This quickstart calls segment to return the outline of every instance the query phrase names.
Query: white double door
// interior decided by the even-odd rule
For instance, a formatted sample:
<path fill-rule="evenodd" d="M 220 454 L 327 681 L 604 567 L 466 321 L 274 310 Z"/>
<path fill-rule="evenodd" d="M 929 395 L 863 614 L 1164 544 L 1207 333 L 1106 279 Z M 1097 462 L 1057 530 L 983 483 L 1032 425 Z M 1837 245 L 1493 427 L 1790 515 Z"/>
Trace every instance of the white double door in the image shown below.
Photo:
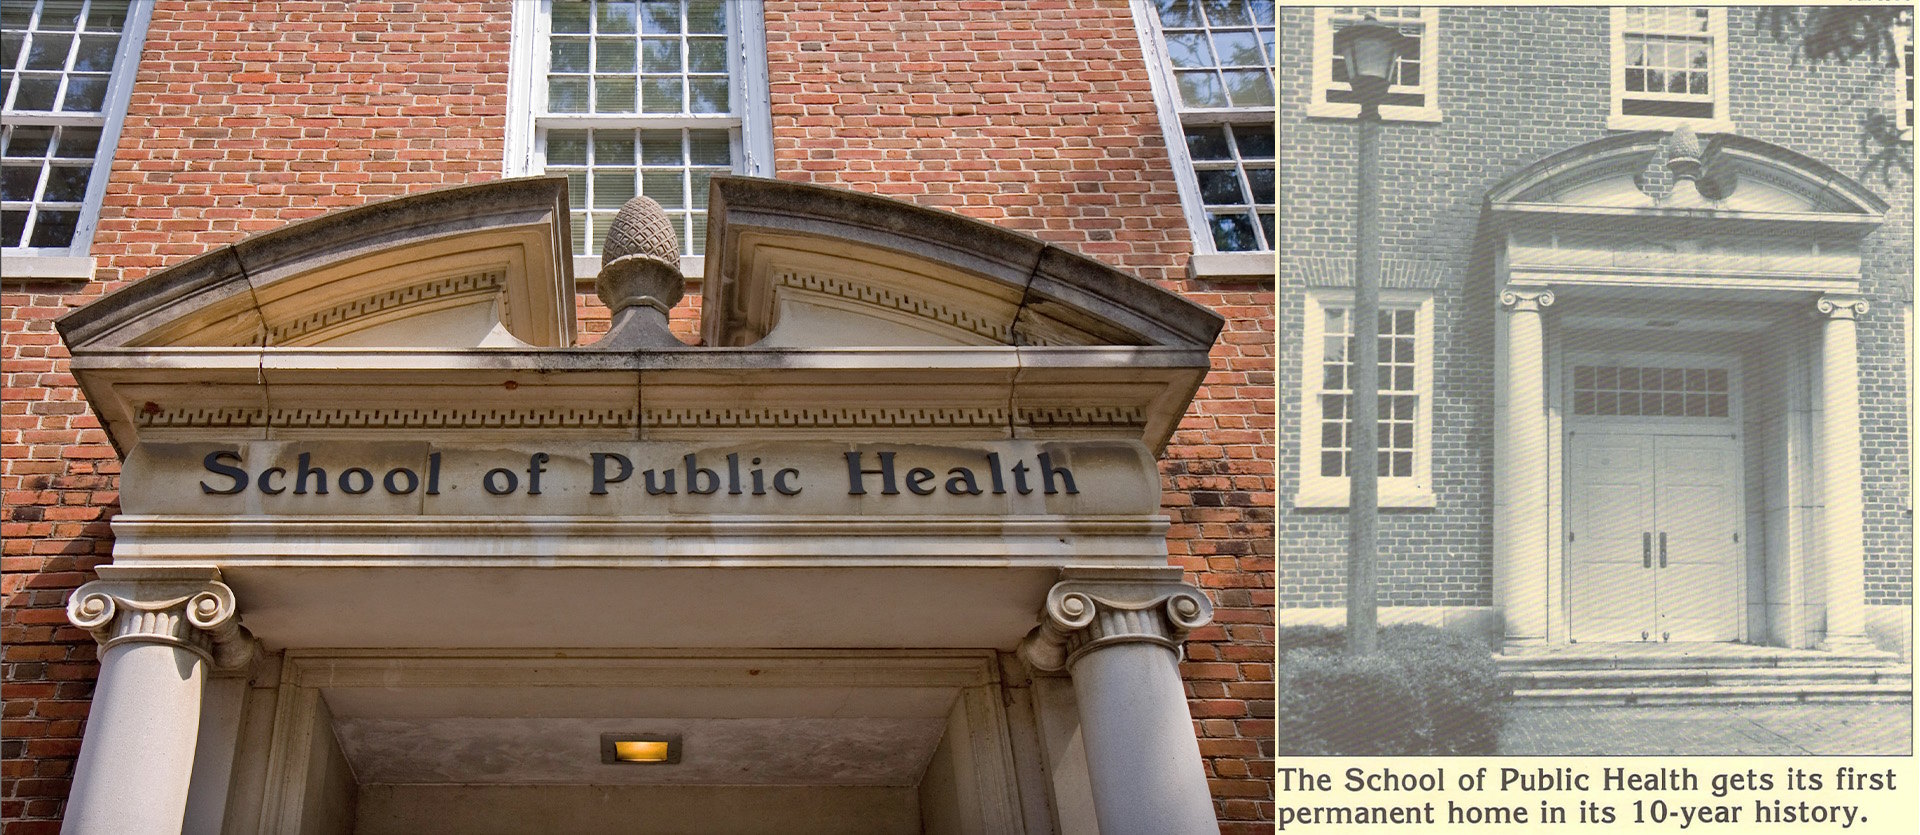
<path fill-rule="evenodd" d="M 1738 442 L 1730 436 L 1664 435 L 1618 432 L 1575 433 L 1571 439 L 1569 568 L 1570 636 L 1580 642 L 1643 641 L 1730 641 L 1739 639 L 1740 526 Z"/>

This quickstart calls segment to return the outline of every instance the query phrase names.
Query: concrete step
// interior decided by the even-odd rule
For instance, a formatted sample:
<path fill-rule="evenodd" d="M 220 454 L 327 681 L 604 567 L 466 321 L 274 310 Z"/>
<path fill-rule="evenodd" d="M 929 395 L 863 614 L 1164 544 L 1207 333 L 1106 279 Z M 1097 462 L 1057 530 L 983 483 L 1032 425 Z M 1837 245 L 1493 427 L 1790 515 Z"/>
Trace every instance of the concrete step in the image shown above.
<path fill-rule="evenodd" d="M 1554 690 L 1614 688 L 1773 686 L 1863 684 L 1904 685 L 1911 689 L 1913 669 L 1909 666 L 1867 667 L 1814 666 L 1735 668 L 1728 667 L 1629 669 L 1539 669 L 1503 671 L 1501 677 L 1517 690 Z"/>
<path fill-rule="evenodd" d="M 1862 683 L 1651 687 L 1606 687 L 1516 689 L 1512 704 L 1523 706 L 1621 705 L 1626 706 L 1828 703 L 1880 703 L 1911 702 L 1913 686 L 1908 682 L 1899 684 L 1866 684 Z"/>
<path fill-rule="evenodd" d="M 1881 652 L 1824 653 L 1820 652 L 1785 652 L 1756 648 L 1749 651 L 1725 650 L 1708 653 L 1673 652 L 1669 653 L 1570 650 L 1516 655 L 1495 655 L 1495 661 L 1503 673 L 1536 670 L 1598 670 L 1832 668 L 1879 668 L 1900 666 L 1900 659 L 1894 654 Z"/>

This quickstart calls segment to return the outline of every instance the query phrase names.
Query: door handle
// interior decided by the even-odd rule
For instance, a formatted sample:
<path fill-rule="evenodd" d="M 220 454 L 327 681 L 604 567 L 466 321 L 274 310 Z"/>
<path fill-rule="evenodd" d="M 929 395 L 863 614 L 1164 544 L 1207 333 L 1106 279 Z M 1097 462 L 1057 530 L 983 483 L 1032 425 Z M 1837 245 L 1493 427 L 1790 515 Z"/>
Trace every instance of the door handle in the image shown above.
<path fill-rule="evenodd" d="M 1652 568 L 1652 536 L 1651 532 L 1643 532 L 1643 568 Z"/>
<path fill-rule="evenodd" d="M 1667 532 L 1661 532 L 1659 536 L 1659 547 L 1660 567 L 1663 568 L 1667 567 L 1668 558 L 1667 551 Z"/>

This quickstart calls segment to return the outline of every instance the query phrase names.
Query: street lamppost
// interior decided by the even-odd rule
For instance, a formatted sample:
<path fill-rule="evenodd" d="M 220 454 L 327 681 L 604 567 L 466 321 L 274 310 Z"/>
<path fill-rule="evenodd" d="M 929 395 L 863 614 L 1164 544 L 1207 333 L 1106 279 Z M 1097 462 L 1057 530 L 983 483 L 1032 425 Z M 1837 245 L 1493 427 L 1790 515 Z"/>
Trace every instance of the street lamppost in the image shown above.
<path fill-rule="evenodd" d="M 1350 654 L 1368 654 L 1377 650 L 1378 391 L 1379 249 L 1378 139 L 1381 123 L 1379 107 L 1387 95 L 1399 56 L 1410 39 L 1369 15 L 1360 22 L 1342 29 L 1334 36 L 1334 52 L 1343 58 L 1352 91 L 1359 104 L 1355 292 L 1350 322 L 1353 336 L 1348 381 L 1352 393 L 1348 407 L 1349 543 L 1347 581 L 1347 649 Z"/>

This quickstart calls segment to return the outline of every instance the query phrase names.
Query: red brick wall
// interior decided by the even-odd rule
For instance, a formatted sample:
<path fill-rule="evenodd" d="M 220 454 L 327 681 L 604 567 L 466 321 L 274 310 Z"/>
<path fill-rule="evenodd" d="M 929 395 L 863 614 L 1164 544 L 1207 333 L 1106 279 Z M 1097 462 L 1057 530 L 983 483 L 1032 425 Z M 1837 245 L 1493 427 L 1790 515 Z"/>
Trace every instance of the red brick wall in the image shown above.
<path fill-rule="evenodd" d="M 510 18 L 507 0 L 384 2 L 365 0 L 262 3 L 159 0 L 152 17 L 92 250 L 100 266 L 93 282 L 8 282 L 4 288 L 3 347 L 4 404 L 0 406 L 0 493 L 4 493 L 4 609 L 0 609 L 5 704 L 0 829 L 6 835 L 56 831 L 96 674 L 93 640 L 65 622 L 64 600 L 111 552 L 108 520 L 116 511 L 118 461 L 73 383 L 52 320 L 126 283 L 246 235 L 335 209 L 426 189 L 494 178 L 503 170 Z"/>
<path fill-rule="evenodd" d="M 1216 601 L 1216 624 L 1194 634 L 1184 671 L 1217 808 L 1226 831 L 1271 832 L 1273 552 L 1273 299 L 1270 283 L 1239 285 L 1188 281 L 1184 271 L 1191 248 L 1136 31 L 1127 3 L 1080 0 L 1020 3 L 940 0 L 888 2 L 767 0 L 767 56 L 777 177 L 867 191 L 965 214 L 1078 250 L 1183 294 L 1229 318 L 1209 375 L 1162 461 L 1173 560 Z"/>
<path fill-rule="evenodd" d="M 510 14 L 506 0 L 463 2 L 160 2 L 152 21 L 93 248 L 101 266 L 94 282 L 8 282 L 4 289 L 4 460 L 5 608 L 0 613 L 6 704 L 1 833 L 56 832 L 96 670 L 92 640 L 65 623 L 64 599 L 110 552 L 118 464 L 70 378 L 51 320 L 119 286 L 256 231 L 369 200 L 497 177 L 503 169 Z M 1229 319 L 1208 377 L 1163 462 L 1173 559 L 1216 600 L 1216 624 L 1195 633 L 1185 667 L 1200 743 L 1226 832 L 1271 832 L 1272 685 L 1273 307 L 1271 284 L 1192 282 L 1183 275 L 1190 245 L 1128 8 L 1114 1 L 827 3 L 766 0 L 776 174 L 782 177 L 873 192 L 967 214 L 1086 252 L 1211 307 Z M 605 330 L 605 310 L 589 291 L 579 296 L 582 342 Z M 675 331 L 692 341 L 698 285 L 674 315 Z"/>

